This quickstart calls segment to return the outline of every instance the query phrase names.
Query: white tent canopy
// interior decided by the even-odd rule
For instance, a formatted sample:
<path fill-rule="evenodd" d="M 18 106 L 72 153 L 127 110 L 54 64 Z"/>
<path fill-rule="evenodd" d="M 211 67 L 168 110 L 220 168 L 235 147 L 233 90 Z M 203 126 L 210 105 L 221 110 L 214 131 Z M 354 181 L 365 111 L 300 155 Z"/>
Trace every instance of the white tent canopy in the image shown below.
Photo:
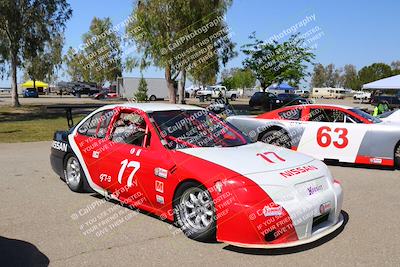
<path fill-rule="evenodd" d="M 400 90 L 400 75 L 396 75 L 394 76 L 382 79 L 372 82 L 365 84 L 362 87 L 362 89 L 391 89 Z"/>

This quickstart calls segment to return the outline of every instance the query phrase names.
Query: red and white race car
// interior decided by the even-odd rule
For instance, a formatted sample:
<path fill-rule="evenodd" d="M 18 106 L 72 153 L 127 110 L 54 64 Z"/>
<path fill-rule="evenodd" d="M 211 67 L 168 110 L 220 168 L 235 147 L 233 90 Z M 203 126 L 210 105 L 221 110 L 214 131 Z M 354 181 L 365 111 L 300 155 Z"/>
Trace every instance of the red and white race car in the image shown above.
<path fill-rule="evenodd" d="M 258 116 L 231 116 L 227 120 L 253 139 L 299 151 L 312 156 L 318 159 L 336 162 L 400 167 L 400 125 L 380 120 L 359 109 L 340 105 L 323 105 L 311 104 L 309 105 L 300 105 L 281 108 Z"/>
<path fill-rule="evenodd" d="M 51 163 L 55 172 L 65 180 L 71 190 L 80 191 L 92 189 L 100 194 L 176 222 L 186 235 L 197 240 L 213 239 L 239 246 L 274 248 L 294 246 L 314 241 L 338 229 L 344 223 L 341 211 L 343 198 L 341 184 L 334 179 L 325 164 L 306 155 L 260 142 L 252 143 L 235 128 L 207 110 L 195 106 L 145 103 L 135 104 L 108 105 L 94 111 L 69 131 L 55 133 L 51 154 Z"/>

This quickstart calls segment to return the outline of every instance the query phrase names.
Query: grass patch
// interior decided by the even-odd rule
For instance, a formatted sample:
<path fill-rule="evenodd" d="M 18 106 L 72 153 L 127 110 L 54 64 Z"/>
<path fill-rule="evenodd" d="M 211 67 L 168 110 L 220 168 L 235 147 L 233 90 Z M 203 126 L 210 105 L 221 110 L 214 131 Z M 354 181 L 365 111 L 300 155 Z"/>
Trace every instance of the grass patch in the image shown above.
<path fill-rule="evenodd" d="M 52 140 L 54 132 L 57 130 L 64 130 L 68 129 L 67 121 L 63 111 L 53 112 L 49 113 L 44 106 L 24 106 L 20 108 L 0 107 L 0 143 L 28 142 L 41 141 L 47 141 Z M 80 121 L 85 115 L 74 115 L 74 122 L 76 123 Z"/>

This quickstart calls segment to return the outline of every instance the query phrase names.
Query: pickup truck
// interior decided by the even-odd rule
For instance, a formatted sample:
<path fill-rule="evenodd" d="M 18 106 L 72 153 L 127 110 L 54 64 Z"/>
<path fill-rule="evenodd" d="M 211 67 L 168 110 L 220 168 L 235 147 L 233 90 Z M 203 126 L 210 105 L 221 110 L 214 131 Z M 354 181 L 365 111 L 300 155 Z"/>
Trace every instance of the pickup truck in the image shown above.
<path fill-rule="evenodd" d="M 397 94 L 393 95 L 376 95 L 372 97 L 370 103 L 375 106 L 376 106 L 381 102 L 387 102 L 390 110 L 391 109 L 400 108 L 400 91 L 398 91 Z"/>
<path fill-rule="evenodd" d="M 357 92 L 353 95 L 353 99 L 356 100 L 370 100 L 371 96 L 371 93 L 367 92 L 359 91 Z"/>
<path fill-rule="evenodd" d="M 196 93 L 196 97 L 202 99 L 210 100 L 212 99 L 216 99 L 224 97 L 229 99 L 233 101 L 239 96 L 239 92 L 234 90 L 227 90 L 225 86 L 210 86 L 206 88 L 207 89 L 197 91 Z"/>

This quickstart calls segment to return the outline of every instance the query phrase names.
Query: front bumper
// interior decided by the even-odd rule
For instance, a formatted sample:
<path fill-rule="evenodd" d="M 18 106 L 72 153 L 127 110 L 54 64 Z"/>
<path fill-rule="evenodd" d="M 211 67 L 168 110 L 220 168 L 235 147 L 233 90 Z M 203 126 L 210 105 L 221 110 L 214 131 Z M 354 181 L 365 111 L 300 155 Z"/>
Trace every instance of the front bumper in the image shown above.
<path fill-rule="evenodd" d="M 343 199 L 342 187 L 337 182 L 328 184 L 328 188 L 324 191 L 308 197 L 302 197 L 298 195 L 293 198 L 288 199 L 282 198 L 282 200 L 273 202 L 266 192 L 264 188 L 256 186 L 250 188 L 246 188 L 242 196 L 239 190 L 233 191 L 232 195 L 236 197 L 235 203 L 229 207 L 229 215 L 217 220 L 217 240 L 229 244 L 241 247 L 254 248 L 278 248 L 291 247 L 313 242 L 333 232 L 342 226 L 344 220 L 341 211 Z M 272 203 L 282 207 L 282 213 L 276 216 L 264 215 L 264 208 Z M 251 203 L 247 203 L 242 199 L 244 194 L 253 195 L 251 196 L 264 194 L 263 200 Z"/>
<path fill-rule="evenodd" d="M 251 244 L 232 242 L 227 241 L 226 243 L 234 246 L 248 248 L 263 248 L 267 249 L 282 248 L 293 247 L 311 243 L 316 241 L 319 239 L 332 233 L 338 229 L 342 226 L 344 222 L 344 218 L 342 214 L 340 212 L 339 219 L 336 224 L 327 227 L 322 230 L 324 231 L 319 231 L 319 232 L 312 235 L 308 238 L 295 241 L 287 242 L 288 243 L 266 244 Z"/>

